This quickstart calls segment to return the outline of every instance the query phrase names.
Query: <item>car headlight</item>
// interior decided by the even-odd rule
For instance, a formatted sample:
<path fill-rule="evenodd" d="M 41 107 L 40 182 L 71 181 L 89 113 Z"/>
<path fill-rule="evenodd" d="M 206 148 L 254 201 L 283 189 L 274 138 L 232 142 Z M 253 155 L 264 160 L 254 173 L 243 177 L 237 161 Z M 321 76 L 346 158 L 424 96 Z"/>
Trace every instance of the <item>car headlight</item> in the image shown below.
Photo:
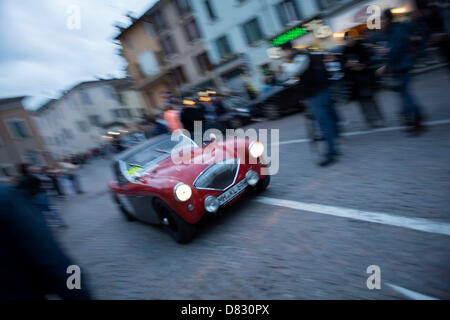
<path fill-rule="evenodd" d="M 205 200 L 205 208 L 207 212 L 214 213 L 218 211 L 220 205 L 218 200 L 216 197 L 212 196 L 208 196 Z"/>
<path fill-rule="evenodd" d="M 262 156 L 264 152 L 264 146 L 262 143 L 258 141 L 255 141 L 251 143 L 249 147 L 249 151 L 250 155 L 254 158 L 258 158 Z"/>
<path fill-rule="evenodd" d="M 258 173 L 252 170 L 250 171 L 248 171 L 246 175 L 246 179 L 248 184 L 253 187 L 256 186 L 259 181 L 259 177 Z"/>
<path fill-rule="evenodd" d="M 178 183 L 174 188 L 174 196 L 177 201 L 181 202 L 185 202 L 189 200 L 191 198 L 192 194 L 192 190 L 190 186 L 184 183 Z"/>

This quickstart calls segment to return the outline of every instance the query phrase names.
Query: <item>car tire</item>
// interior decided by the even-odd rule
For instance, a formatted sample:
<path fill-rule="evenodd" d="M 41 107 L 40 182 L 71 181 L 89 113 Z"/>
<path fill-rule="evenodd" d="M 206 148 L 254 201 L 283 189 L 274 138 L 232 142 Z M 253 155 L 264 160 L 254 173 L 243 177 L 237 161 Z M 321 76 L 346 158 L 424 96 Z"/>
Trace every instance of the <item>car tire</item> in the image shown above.
<path fill-rule="evenodd" d="M 280 111 L 278 107 L 274 104 L 272 103 L 267 104 L 263 105 L 263 116 L 268 119 L 271 120 L 275 120 L 279 118 L 280 116 Z"/>
<path fill-rule="evenodd" d="M 137 219 L 134 217 L 132 215 L 125 207 L 121 202 L 119 198 L 118 198 L 116 194 L 113 194 L 113 198 L 116 203 L 118 206 L 120 211 L 126 219 L 127 221 L 132 222 L 136 221 Z"/>
<path fill-rule="evenodd" d="M 263 178 L 263 179 L 259 181 L 255 188 L 256 192 L 259 193 L 263 192 L 264 191 L 268 188 L 271 179 L 269 175 L 268 175 Z"/>
<path fill-rule="evenodd" d="M 154 207 L 160 218 L 164 227 L 175 241 L 181 244 L 186 244 L 192 241 L 195 236 L 196 232 L 196 226 L 185 221 L 173 210 L 160 199 L 155 199 L 154 203 Z"/>

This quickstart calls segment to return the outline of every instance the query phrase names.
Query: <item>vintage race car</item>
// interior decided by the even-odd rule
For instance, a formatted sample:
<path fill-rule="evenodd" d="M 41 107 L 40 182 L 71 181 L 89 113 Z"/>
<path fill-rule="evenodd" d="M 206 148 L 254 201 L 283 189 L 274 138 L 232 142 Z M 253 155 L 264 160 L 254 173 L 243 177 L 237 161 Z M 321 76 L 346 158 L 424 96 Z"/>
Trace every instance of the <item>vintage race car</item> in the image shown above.
<path fill-rule="evenodd" d="M 163 225 L 177 242 L 186 243 L 192 240 L 195 234 L 197 224 L 205 214 L 212 214 L 236 201 L 249 190 L 264 191 L 270 183 L 270 175 L 263 175 L 262 169 L 267 167 L 263 158 L 264 144 L 245 138 L 237 138 L 222 141 L 216 140 L 198 145 L 185 135 L 180 134 L 177 141 L 172 141 L 170 134 L 153 138 L 117 156 L 114 160 L 113 169 L 116 180 L 109 184 L 113 198 L 121 211 L 129 221 L 139 220 L 146 223 Z M 181 161 L 173 156 L 189 156 Z M 220 158 L 216 155 L 222 151 Z"/>

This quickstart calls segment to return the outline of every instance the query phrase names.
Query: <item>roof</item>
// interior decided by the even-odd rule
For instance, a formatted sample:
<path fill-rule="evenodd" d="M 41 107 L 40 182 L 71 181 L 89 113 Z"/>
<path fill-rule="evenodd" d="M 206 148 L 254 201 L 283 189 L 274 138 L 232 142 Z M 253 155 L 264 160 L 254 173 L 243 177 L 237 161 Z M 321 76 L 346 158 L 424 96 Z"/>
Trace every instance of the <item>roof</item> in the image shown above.
<path fill-rule="evenodd" d="M 131 18 L 131 23 L 128 27 L 122 28 L 124 27 L 118 27 L 120 31 L 120 33 L 113 40 L 117 40 L 137 23 L 141 21 L 147 21 L 149 14 L 153 13 L 154 11 L 158 9 L 165 0 L 159 0 L 150 7 L 150 8 L 146 10 L 144 14 L 143 14 L 138 18 Z"/>
<path fill-rule="evenodd" d="M 42 105 L 36 110 L 35 111 L 36 113 L 40 113 L 50 108 L 53 103 L 54 103 L 58 100 L 56 99 L 48 99 L 50 100 L 46 100 L 48 101 Z"/>
<path fill-rule="evenodd" d="M 119 90 L 124 89 L 130 88 L 134 85 L 134 81 L 130 78 L 122 78 L 120 79 L 116 78 L 111 79 L 101 79 L 83 82 L 79 83 L 73 87 L 66 91 L 57 99 L 51 99 L 34 111 L 38 113 L 43 111 L 47 109 L 55 102 L 63 98 L 73 91 L 77 89 L 82 89 L 82 88 L 99 86 L 108 84 Z"/>
<path fill-rule="evenodd" d="M 26 96 L 20 96 L 16 97 L 12 97 L 4 98 L 0 98 L 0 109 L 5 108 L 11 107 L 13 105 L 22 103 L 22 100 L 26 98 Z"/>
<path fill-rule="evenodd" d="M 25 96 L 18 96 L 18 97 L 0 98 L 0 105 L 9 104 L 13 103 L 20 102 L 25 98 L 27 97 Z"/>
<path fill-rule="evenodd" d="M 123 78 L 119 79 L 117 78 L 113 78 L 111 79 L 101 79 L 89 81 L 82 82 L 76 85 L 67 91 L 64 95 L 76 89 L 81 88 L 99 86 L 107 84 L 114 86 L 116 88 L 123 88 L 128 87 L 133 85 L 133 80 L 130 78 Z"/>

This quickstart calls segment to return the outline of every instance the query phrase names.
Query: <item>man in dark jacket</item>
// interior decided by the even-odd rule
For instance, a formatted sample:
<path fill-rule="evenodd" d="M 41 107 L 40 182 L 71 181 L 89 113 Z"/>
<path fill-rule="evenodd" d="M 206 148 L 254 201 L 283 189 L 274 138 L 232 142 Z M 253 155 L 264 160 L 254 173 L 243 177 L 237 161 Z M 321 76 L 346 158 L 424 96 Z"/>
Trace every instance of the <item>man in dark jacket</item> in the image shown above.
<path fill-rule="evenodd" d="M 370 67 L 372 54 L 368 47 L 367 48 L 361 40 L 355 39 L 347 32 L 345 36 L 346 45 L 343 52 L 343 61 L 346 79 L 351 86 L 351 96 L 352 100 L 359 102 L 362 113 L 368 126 L 372 128 L 380 126 L 380 122 L 383 118 L 374 96 L 375 92 L 375 73 Z"/>
<path fill-rule="evenodd" d="M 0 184 L 0 300 L 43 300 L 48 295 L 58 295 L 63 299 L 89 299 L 89 294 L 81 277 L 82 284 L 80 289 L 69 289 L 67 282 L 71 275 L 68 271 L 68 267 L 73 265 L 72 261 L 65 255 L 54 239 L 42 215 L 21 192 L 4 184 Z"/>
<path fill-rule="evenodd" d="M 305 104 L 312 112 L 319 125 L 321 131 L 328 147 L 327 153 L 325 154 L 324 159 L 319 162 L 319 166 L 327 166 L 335 162 L 338 154 L 335 140 L 338 135 L 338 116 L 334 108 L 331 94 L 329 88 L 328 74 L 324 64 L 322 55 L 320 54 L 308 53 L 309 61 L 309 66 L 301 76 L 302 90 L 305 100 L 306 98 Z"/>
<path fill-rule="evenodd" d="M 196 105 L 191 106 L 185 105 L 182 110 L 181 113 L 181 121 L 185 130 L 186 130 L 193 135 L 195 126 L 195 121 L 203 121 L 202 110 L 201 112 L 200 108 Z"/>
<path fill-rule="evenodd" d="M 423 119 L 422 110 L 410 92 L 410 88 L 411 76 L 410 71 L 414 66 L 416 57 L 413 48 L 413 43 L 411 38 L 413 34 L 411 24 L 405 23 L 393 22 L 393 13 L 389 9 L 384 11 L 382 21 L 382 27 L 390 50 L 387 59 L 387 65 L 376 72 L 381 75 L 386 68 L 391 70 L 398 81 L 400 94 L 402 101 L 402 111 L 406 118 L 406 124 L 411 135 L 416 135 L 423 131 L 424 128 L 422 123 Z"/>

